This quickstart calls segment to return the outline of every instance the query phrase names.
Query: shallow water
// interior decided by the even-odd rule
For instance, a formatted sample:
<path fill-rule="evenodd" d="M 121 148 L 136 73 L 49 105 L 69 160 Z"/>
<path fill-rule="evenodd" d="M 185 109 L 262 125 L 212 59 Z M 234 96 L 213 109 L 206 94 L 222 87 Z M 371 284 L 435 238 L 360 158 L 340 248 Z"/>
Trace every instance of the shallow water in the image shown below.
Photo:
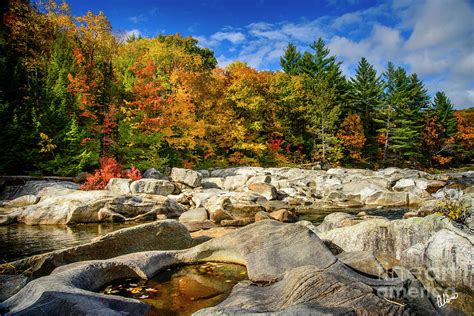
<path fill-rule="evenodd" d="M 378 209 L 374 208 L 370 209 L 364 209 L 358 208 L 352 209 L 348 209 L 325 209 L 311 210 L 307 210 L 299 216 L 299 220 L 306 220 L 311 222 L 315 225 L 321 224 L 326 216 L 332 213 L 337 212 L 342 212 L 356 215 L 357 214 L 362 211 L 366 212 L 369 215 L 377 216 L 381 216 L 392 220 L 397 219 L 401 219 L 406 212 L 411 210 L 407 208 L 382 208 Z"/>
<path fill-rule="evenodd" d="M 219 263 L 210 262 L 202 264 L 182 266 L 165 270 L 153 278 L 147 281 L 138 279 L 119 280 L 105 286 L 100 292 L 112 295 L 118 295 L 138 299 L 152 307 L 147 315 L 190 315 L 194 312 L 203 308 L 214 306 L 223 301 L 230 293 L 234 285 L 243 280 L 248 279 L 245 266 L 233 264 Z"/>
<path fill-rule="evenodd" d="M 13 225 L 0 226 L 0 263 L 11 261 L 46 252 L 84 244 L 90 241 L 95 237 L 109 233 L 116 230 L 136 225 L 138 224 L 128 224 L 108 223 L 106 224 L 84 224 L 68 226 L 64 225 L 37 225 L 11 224 Z"/>
<path fill-rule="evenodd" d="M 46 252 L 62 249 L 87 243 L 97 236 L 103 235 L 114 231 L 120 229 L 137 225 L 137 223 L 130 224 L 110 223 L 102 223 L 100 224 L 58 225 L 37 225 L 33 226 L 21 224 L 15 224 L 4 226 L 0 226 L 0 263 L 11 261 Z M 346 209 L 343 210 L 325 209 L 319 210 L 307 210 L 304 214 L 300 215 L 300 220 L 306 220 L 310 221 L 316 225 L 320 224 L 327 215 L 334 212 L 344 212 L 356 214 L 363 209 Z M 369 215 L 374 215 L 383 216 L 390 219 L 400 219 L 408 209 L 400 208 L 395 208 L 389 209 L 385 208 L 383 209 L 364 209 Z"/>

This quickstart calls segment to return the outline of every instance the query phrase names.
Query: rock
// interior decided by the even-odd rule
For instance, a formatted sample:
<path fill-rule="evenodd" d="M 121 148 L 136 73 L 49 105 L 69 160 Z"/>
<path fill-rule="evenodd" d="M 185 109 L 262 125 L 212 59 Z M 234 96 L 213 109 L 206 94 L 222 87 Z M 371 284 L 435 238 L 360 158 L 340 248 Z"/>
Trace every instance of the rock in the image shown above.
<path fill-rule="evenodd" d="M 115 194 L 131 194 L 130 186 L 131 182 L 131 180 L 130 179 L 118 178 L 113 178 L 109 180 L 106 189 Z"/>
<path fill-rule="evenodd" d="M 266 212 L 272 212 L 281 209 L 287 209 L 291 211 L 294 211 L 294 207 L 291 207 L 288 203 L 281 201 L 276 200 L 273 200 L 269 201 L 265 201 L 257 202 L 261 205 L 264 206 Z"/>
<path fill-rule="evenodd" d="M 30 314 L 71 314 L 78 315 L 90 313 L 105 314 L 125 314 L 142 315 L 149 312 L 147 305 L 136 300 L 93 292 L 104 285 L 120 278 L 138 277 L 146 279 L 169 267 L 186 263 L 209 262 L 213 261 L 246 264 L 248 275 L 251 282 L 244 282 L 234 287 L 228 298 L 215 307 L 198 311 L 199 315 L 239 313 L 284 313 L 297 311 L 303 314 L 319 312 L 338 314 L 407 314 L 411 312 L 411 305 L 406 306 L 389 303 L 377 295 L 381 289 L 389 291 L 402 290 L 410 285 L 403 279 L 385 280 L 370 279 L 350 269 L 336 258 L 314 232 L 304 224 L 283 224 L 276 221 L 260 221 L 198 245 L 190 249 L 175 251 L 152 251 L 140 252 L 106 260 L 80 262 L 57 268 L 52 274 L 32 281 L 16 294 L 0 305 L 0 310 L 13 314 L 19 313 Z M 431 314 L 433 310 L 417 311 L 422 314 Z"/>
<path fill-rule="evenodd" d="M 173 220 L 164 220 L 123 229 L 95 238 L 89 243 L 74 247 L 68 248 L 34 256 L 16 261 L 8 265 L 14 266 L 17 272 L 22 272 L 26 271 L 34 277 L 38 277 L 50 274 L 56 268 L 70 263 L 89 260 L 94 260 L 105 259 L 125 254 L 143 251 L 160 250 L 184 249 L 191 246 L 192 239 L 186 227 Z"/>
<path fill-rule="evenodd" d="M 238 189 L 242 189 L 241 190 L 245 187 L 246 183 L 249 178 L 249 176 L 245 175 L 236 175 L 234 176 L 230 176 L 226 177 L 224 181 L 223 188 L 228 191 L 234 191 Z"/>
<path fill-rule="evenodd" d="M 142 178 L 149 178 L 161 180 L 168 180 L 168 177 L 167 177 L 159 171 L 154 168 L 149 168 L 142 174 Z"/>
<path fill-rule="evenodd" d="M 401 263 L 409 268 L 416 268 L 423 265 L 433 278 L 445 287 L 452 287 L 460 291 L 472 291 L 472 273 L 470 267 L 472 263 L 472 255 L 474 252 L 474 237 L 453 227 L 448 227 L 448 229 L 443 229 L 437 232 L 428 240 L 424 243 L 418 243 L 407 249 L 401 254 Z"/>
<path fill-rule="evenodd" d="M 409 202 L 408 194 L 404 192 L 378 192 L 372 195 L 371 195 L 366 199 L 365 204 L 368 206 L 407 206 Z"/>
<path fill-rule="evenodd" d="M 418 206 L 422 204 L 424 200 L 418 195 L 414 193 L 410 192 L 408 194 L 408 206 L 412 207 L 414 206 Z"/>
<path fill-rule="evenodd" d="M 284 209 L 280 209 L 271 213 L 270 214 L 271 217 L 281 222 L 288 222 L 286 223 L 296 222 L 298 219 L 298 217 L 292 212 L 288 210 Z"/>
<path fill-rule="evenodd" d="M 79 185 L 76 183 L 68 181 L 57 181 L 35 180 L 31 180 L 33 181 L 28 181 L 23 185 L 18 188 L 11 196 L 6 197 L 10 199 L 14 199 L 26 195 L 33 195 L 40 196 L 38 195 L 44 188 L 52 188 L 58 190 L 62 190 L 66 189 L 75 190 L 79 189 Z"/>
<path fill-rule="evenodd" d="M 401 179 L 396 182 L 392 189 L 395 191 L 399 191 L 408 192 L 413 191 L 416 187 L 415 180 L 411 178 L 407 178 L 409 179 Z"/>
<path fill-rule="evenodd" d="M 343 252 L 337 256 L 337 258 L 354 269 L 363 273 L 370 275 L 374 277 L 381 278 L 385 277 L 386 271 L 382 265 L 373 254 L 367 251 L 355 251 L 351 252 Z"/>
<path fill-rule="evenodd" d="M 238 219 L 226 220 L 222 220 L 220 223 L 220 225 L 225 227 L 228 226 L 245 226 L 250 224 L 254 222 L 254 219 L 249 218 L 245 218 L 243 219 Z"/>
<path fill-rule="evenodd" d="M 210 219 L 218 223 L 223 220 L 244 219 L 250 219 L 253 221 L 256 213 L 265 210 L 264 207 L 252 201 L 259 197 L 259 196 L 245 193 L 241 193 L 228 196 L 226 195 L 214 196 L 208 199 L 204 205 L 209 213 Z"/>
<path fill-rule="evenodd" d="M 179 218 L 179 222 L 183 222 L 204 221 L 208 219 L 208 214 L 205 208 L 204 207 L 200 207 L 184 212 Z"/>
<path fill-rule="evenodd" d="M 337 245 L 346 251 L 369 251 L 375 255 L 384 254 L 389 254 L 398 259 L 399 259 L 403 251 L 418 243 L 424 243 L 430 239 L 436 232 L 450 225 L 448 221 L 437 215 L 432 215 L 422 218 L 417 217 L 408 219 L 396 220 L 379 219 L 379 218 L 363 220 L 357 223 L 342 227 L 326 230 L 322 227 L 324 223 L 318 226 L 319 234 L 320 238 L 330 240 Z M 329 217 L 335 213 L 326 216 Z"/>
<path fill-rule="evenodd" d="M 268 212 L 264 211 L 260 211 L 255 214 L 255 222 L 260 221 L 268 219 L 274 219 Z"/>
<path fill-rule="evenodd" d="M 8 215 L 0 215 L 0 226 L 2 226 L 12 224 L 17 222 L 17 218 L 16 216 Z"/>
<path fill-rule="evenodd" d="M 8 222 L 21 222 L 29 225 L 48 224 L 63 224 L 94 223 L 104 221 L 110 221 L 115 219 L 119 221 L 128 221 L 151 220 L 156 218 L 157 214 L 161 214 L 170 217 L 179 217 L 186 209 L 175 201 L 159 195 L 142 195 L 138 196 L 128 195 L 112 195 L 110 191 L 106 190 L 98 191 L 91 191 L 69 190 L 66 193 L 53 196 L 42 197 L 37 204 L 17 209 L 8 214 Z M 161 181 L 163 180 L 148 179 L 148 180 Z"/>
<path fill-rule="evenodd" d="M 209 189 L 214 188 L 221 189 L 223 188 L 223 184 L 224 182 L 222 178 L 214 177 L 208 177 L 210 178 L 206 178 L 202 179 L 201 184 L 201 186 L 205 189 Z"/>
<path fill-rule="evenodd" d="M 259 183 L 255 182 L 248 185 L 249 190 L 250 190 L 259 194 L 263 196 L 268 200 L 275 200 L 277 197 L 277 192 L 276 188 L 272 185 L 267 183 Z"/>
<path fill-rule="evenodd" d="M 205 170 L 203 169 L 201 170 L 197 170 L 197 172 L 198 172 L 205 178 L 210 177 L 210 173 L 209 170 Z"/>
<path fill-rule="evenodd" d="M 347 213 L 339 212 L 335 212 L 326 216 L 321 224 L 317 227 L 318 231 L 323 232 L 329 231 L 335 228 L 344 227 L 354 225 L 358 222 L 354 221 L 355 217 L 355 216 Z"/>
<path fill-rule="evenodd" d="M 31 279 L 23 275 L 18 275 L 0 274 L 0 302 L 4 301 L 15 294 L 29 282 Z"/>
<path fill-rule="evenodd" d="M 428 182 L 427 186 L 425 190 L 429 193 L 432 194 L 436 192 L 440 189 L 444 187 L 447 183 L 444 181 L 437 181 L 436 180 Z"/>
<path fill-rule="evenodd" d="M 218 196 L 224 193 L 225 192 L 219 189 L 209 189 L 202 192 L 193 192 L 191 198 L 191 204 L 195 207 L 201 207 L 205 205 L 205 204 L 210 198 Z"/>
<path fill-rule="evenodd" d="M 206 220 L 198 222 L 196 221 L 184 222 L 180 223 L 182 224 L 187 228 L 189 232 L 194 232 L 202 230 L 206 230 L 214 228 L 218 227 L 217 226 L 215 223 L 209 220 Z"/>
<path fill-rule="evenodd" d="M 380 192 L 386 191 L 386 188 L 379 185 L 373 183 L 367 180 L 362 180 L 364 181 L 351 182 L 343 185 L 342 190 L 346 195 L 350 195 L 354 197 L 358 196 L 358 200 L 364 204 L 368 197 Z"/>
<path fill-rule="evenodd" d="M 175 185 L 169 181 L 165 180 L 149 179 L 141 179 L 131 183 L 130 188 L 132 193 L 136 194 L 137 193 L 153 194 L 165 196 L 172 194 L 175 190 Z"/>
<path fill-rule="evenodd" d="M 265 286 L 258 286 L 254 284 L 241 282 L 235 286 L 230 296 L 221 303 L 214 307 L 207 308 L 197 311 L 194 315 L 198 316 L 211 315 L 242 315 L 247 314 L 286 315 L 397 315 L 408 313 L 407 308 L 402 305 L 391 304 L 375 294 L 372 288 L 361 282 L 354 282 L 349 276 L 320 270 L 313 266 L 302 266 L 286 272 L 278 282 Z"/>
<path fill-rule="evenodd" d="M 200 187 L 203 176 L 198 172 L 193 170 L 180 168 L 173 168 L 171 172 L 171 179 L 175 182 L 181 183 L 186 185 L 192 188 Z"/>
<path fill-rule="evenodd" d="M 36 204 L 40 199 L 40 198 L 34 195 L 24 195 L 10 201 L 5 202 L 6 206 L 11 207 L 21 207 Z"/>
<path fill-rule="evenodd" d="M 357 216 L 360 217 L 368 216 L 368 214 L 364 211 L 362 211 L 358 213 Z"/>
<path fill-rule="evenodd" d="M 247 186 L 254 183 L 265 183 L 270 184 L 272 181 L 272 177 L 268 175 L 264 175 L 260 176 L 256 176 L 249 178 L 247 182 L 246 181 Z"/>

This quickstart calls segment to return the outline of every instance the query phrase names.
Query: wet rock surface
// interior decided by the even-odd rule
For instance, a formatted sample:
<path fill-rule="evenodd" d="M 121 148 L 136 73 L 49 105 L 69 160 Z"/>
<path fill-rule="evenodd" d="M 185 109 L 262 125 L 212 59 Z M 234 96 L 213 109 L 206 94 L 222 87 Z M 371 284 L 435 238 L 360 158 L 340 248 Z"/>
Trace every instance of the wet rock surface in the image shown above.
<path fill-rule="evenodd" d="M 116 279 L 137 277 L 148 279 L 164 268 L 173 265 L 186 263 L 222 261 L 242 264 L 246 266 L 250 282 L 237 285 L 226 300 L 213 308 L 201 310 L 200 314 L 247 312 L 284 312 L 305 310 L 358 313 L 368 313 L 382 310 L 386 314 L 400 314 L 410 311 L 411 305 L 400 306 L 389 302 L 377 295 L 377 289 L 387 287 L 401 287 L 406 285 L 406 279 L 376 280 L 365 277 L 349 268 L 335 257 L 314 232 L 314 227 L 309 223 L 285 224 L 266 219 L 189 249 L 176 251 L 152 251 L 136 253 L 102 261 L 89 261 L 76 263 L 56 268 L 52 274 L 32 281 L 16 294 L 1 304 L 0 309 L 11 313 L 30 314 L 41 312 L 51 315 L 68 314 L 84 314 L 93 310 L 95 313 L 108 314 L 129 313 L 133 315 L 143 315 L 149 310 L 149 306 L 136 300 L 96 293 L 100 288 Z"/>

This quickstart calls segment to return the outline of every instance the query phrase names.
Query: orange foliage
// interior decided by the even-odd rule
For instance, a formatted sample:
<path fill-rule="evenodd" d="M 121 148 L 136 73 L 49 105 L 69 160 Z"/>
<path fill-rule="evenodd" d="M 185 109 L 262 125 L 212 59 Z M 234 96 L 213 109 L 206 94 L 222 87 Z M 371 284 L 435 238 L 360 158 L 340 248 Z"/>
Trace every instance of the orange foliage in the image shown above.
<path fill-rule="evenodd" d="M 465 119 L 459 112 L 455 112 L 454 115 L 457 121 L 458 133 L 456 136 L 456 140 L 461 143 L 464 147 L 469 148 L 467 149 L 474 147 L 474 126 L 468 124 Z"/>
<path fill-rule="evenodd" d="M 110 179 L 115 178 L 129 177 L 132 181 L 136 180 L 141 179 L 140 171 L 133 166 L 131 170 L 132 171 L 124 172 L 122 167 L 114 158 L 108 157 L 104 157 L 100 159 L 100 169 L 96 170 L 92 175 L 88 176 L 85 182 L 81 187 L 82 190 L 98 190 L 105 189 Z"/>
<path fill-rule="evenodd" d="M 340 130 L 337 134 L 337 138 L 342 141 L 343 146 L 349 153 L 351 159 L 358 161 L 362 159 L 361 151 L 366 141 L 366 139 L 360 116 L 357 114 L 349 114 L 341 124 Z"/>

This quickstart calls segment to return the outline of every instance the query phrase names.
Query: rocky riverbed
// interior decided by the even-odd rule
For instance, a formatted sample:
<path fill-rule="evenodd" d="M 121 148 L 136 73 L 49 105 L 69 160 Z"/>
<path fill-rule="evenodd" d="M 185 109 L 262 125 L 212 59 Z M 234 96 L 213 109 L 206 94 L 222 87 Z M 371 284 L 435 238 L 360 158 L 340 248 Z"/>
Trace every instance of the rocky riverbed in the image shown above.
<path fill-rule="evenodd" d="M 31 181 L 20 188 L 8 200 L 2 201 L 0 225 L 47 225 L 116 222 L 137 225 L 115 231 L 82 244 L 0 265 L 0 310 L 14 314 L 36 314 L 39 310 L 48 314 L 86 314 L 92 305 L 97 313 L 144 315 L 150 307 L 133 299 L 100 294 L 96 291 L 115 280 L 129 278 L 149 279 L 164 269 L 177 265 L 211 262 L 225 262 L 246 265 L 249 279 L 236 285 L 226 300 L 216 306 L 196 312 L 203 315 L 225 313 L 267 312 L 291 314 L 312 313 L 401 314 L 472 313 L 473 286 L 472 265 L 473 245 L 472 222 L 470 217 L 462 228 L 435 212 L 441 201 L 448 199 L 462 200 L 472 213 L 474 172 L 436 175 L 414 170 L 391 168 L 377 171 L 353 169 L 307 170 L 292 168 L 240 168 L 196 171 L 176 168 L 167 176 L 155 170 L 146 170 L 143 179 L 133 182 L 127 179 L 112 179 L 104 191 L 80 191 L 75 183 Z M 321 224 L 315 225 L 300 218 L 321 212 Z M 396 208 L 400 216 L 379 216 Z M 439 297 L 445 302 L 456 295 L 448 304 L 440 304 Z"/>

